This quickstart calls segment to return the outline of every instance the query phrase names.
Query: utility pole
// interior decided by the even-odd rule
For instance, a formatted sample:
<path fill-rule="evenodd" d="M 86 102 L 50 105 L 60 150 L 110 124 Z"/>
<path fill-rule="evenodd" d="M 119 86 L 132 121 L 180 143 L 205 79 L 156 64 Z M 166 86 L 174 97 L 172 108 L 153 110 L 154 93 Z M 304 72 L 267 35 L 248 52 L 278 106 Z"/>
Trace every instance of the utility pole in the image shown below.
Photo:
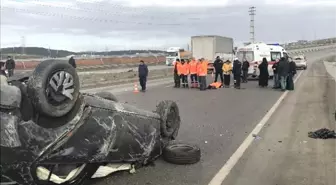
<path fill-rule="evenodd" d="M 254 21 L 254 17 L 256 14 L 255 15 L 256 9 L 256 7 L 252 6 L 253 7 L 249 7 L 250 23 L 250 42 L 253 44 L 255 41 L 255 30 Z"/>
<path fill-rule="evenodd" d="M 21 39 L 21 50 L 22 48 L 21 54 L 24 55 L 25 53 L 25 36 L 22 36 Z"/>

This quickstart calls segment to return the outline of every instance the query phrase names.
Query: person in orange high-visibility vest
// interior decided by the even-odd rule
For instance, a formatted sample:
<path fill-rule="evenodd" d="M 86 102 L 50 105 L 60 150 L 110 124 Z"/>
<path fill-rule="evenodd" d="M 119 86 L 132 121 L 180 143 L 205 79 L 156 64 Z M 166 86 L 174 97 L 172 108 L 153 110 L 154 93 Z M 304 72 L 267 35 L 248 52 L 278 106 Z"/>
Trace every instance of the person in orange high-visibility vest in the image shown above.
<path fill-rule="evenodd" d="M 174 64 L 174 80 L 175 86 L 173 87 L 178 88 L 179 88 L 181 83 L 181 77 L 180 79 L 181 71 L 181 64 L 179 59 L 176 59 L 176 62 Z"/>
<path fill-rule="evenodd" d="M 199 66 L 198 70 L 199 82 L 200 89 L 201 91 L 205 91 L 207 87 L 206 83 L 207 71 L 208 63 L 203 59 L 205 58 L 202 58 L 200 63 Z"/>
<path fill-rule="evenodd" d="M 192 58 L 191 62 L 189 64 L 190 74 L 191 84 L 191 88 L 194 88 L 198 86 L 197 71 L 197 65 L 198 65 L 196 60 L 194 59 L 196 58 Z"/>
<path fill-rule="evenodd" d="M 187 86 L 188 88 L 188 80 L 189 68 L 189 64 L 187 62 L 186 63 L 184 59 L 181 59 L 181 71 L 182 87 L 186 88 Z"/>

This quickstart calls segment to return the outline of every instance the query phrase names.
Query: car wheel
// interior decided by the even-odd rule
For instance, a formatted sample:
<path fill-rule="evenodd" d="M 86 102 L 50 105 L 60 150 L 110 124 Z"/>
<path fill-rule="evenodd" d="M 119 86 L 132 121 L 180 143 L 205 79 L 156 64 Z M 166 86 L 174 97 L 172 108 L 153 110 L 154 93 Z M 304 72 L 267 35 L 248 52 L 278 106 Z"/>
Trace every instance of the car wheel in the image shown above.
<path fill-rule="evenodd" d="M 169 140 L 173 140 L 177 137 L 178 131 L 180 127 L 180 119 L 179 110 L 177 105 L 174 101 L 166 100 L 167 101 L 162 101 L 157 105 L 156 112 L 160 115 L 161 119 L 160 130 L 161 128 L 161 136 L 165 139 L 169 141 Z"/>
<path fill-rule="evenodd" d="M 163 149 L 163 159 L 168 162 L 175 164 L 185 165 L 186 164 L 193 164 L 199 162 L 201 157 L 201 152 L 199 147 L 197 146 L 183 143 L 175 142 L 177 143 L 172 143 L 167 146 Z"/>
<path fill-rule="evenodd" d="M 40 63 L 35 69 L 32 75 L 29 79 L 27 83 L 27 92 L 29 97 L 30 97 L 35 108 L 38 112 L 47 116 L 56 117 L 60 117 L 66 115 L 74 106 L 78 98 L 79 94 L 79 78 L 76 71 L 67 61 L 53 60 L 47 60 Z"/>
<path fill-rule="evenodd" d="M 272 79 L 275 77 L 273 76 L 268 77 L 271 79 Z"/>
<path fill-rule="evenodd" d="M 57 166 L 59 164 L 54 164 L 52 165 L 45 165 L 41 166 L 39 165 L 31 172 L 37 172 L 33 174 L 33 176 L 38 185 L 78 185 L 82 184 L 93 176 L 99 167 L 99 165 L 97 164 L 84 164 L 80 165 L 77 167 L 78 171 L 72 171 L 76 169 L 77 168 L 73 168 L 73 165 L 65 165 Z M 64 181 L 64 179 L 68 179 L 64 182 L 62 182 L 58 180 L 62 180 Z"/>
<path fill-rule="evenodd" d="M 112 93 L 108 92 L 101 92 L 94 94 L 97 95 L 99 97 L 109 100 L 116 102 L 118 102 L 118 100 Z"/>

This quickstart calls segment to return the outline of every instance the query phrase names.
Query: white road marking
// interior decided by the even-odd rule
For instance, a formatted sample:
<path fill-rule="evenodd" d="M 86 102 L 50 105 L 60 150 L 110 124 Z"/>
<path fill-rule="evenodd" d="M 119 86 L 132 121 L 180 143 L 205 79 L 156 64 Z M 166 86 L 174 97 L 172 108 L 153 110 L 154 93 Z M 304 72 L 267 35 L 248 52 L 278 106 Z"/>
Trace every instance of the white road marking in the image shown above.
<path fill-rule="evenodd" d="M 213 178 L 208 185 L 221 185 L 222 183 L 235 165 L 239 160 L 247 149 L 250 146 L 254 139 L 253 135 L 258 135 L 258 134 L 271 117 L 276 110 L 287 95 L 289 91 L 285 91 L 271 108 L 268 112 L 261 120 L 238 148 L 224 165 L 217 173 Z M 300 77 L 303 72 L 302 70 L 298 75 L 297 78 L 295 78 L 294 82 L 295 84 Z"/>

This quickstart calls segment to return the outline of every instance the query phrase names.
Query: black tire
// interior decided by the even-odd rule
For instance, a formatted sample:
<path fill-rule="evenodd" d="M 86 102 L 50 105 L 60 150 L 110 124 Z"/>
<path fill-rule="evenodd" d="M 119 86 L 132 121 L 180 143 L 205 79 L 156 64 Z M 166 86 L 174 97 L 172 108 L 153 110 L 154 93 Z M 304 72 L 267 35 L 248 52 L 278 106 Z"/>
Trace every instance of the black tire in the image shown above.
<path fill-rule="evenodd" d="M 178 142 L 175 142 L 170 144 L 163 149 L 163 159 L 168 162 L 170 163 L 184 165 L 189 164 L 193 164 L 199 162 L 201 157 L 201 152 L 199 147 L 194 145 L 187 144 Z"/>
<path fill-rule="evenodd" d="M 180 121 L 179 109 L 177 105 L 174 101 L 166 100 L 161 102 L 157 105 L 156 109 L 156 113 L 160 114 L 161 120 L 160 126 L 161 132 L 161 136 L 168 141 L 176 139 L 180 125 L 181 119 Z"/>
<path fill-rule="evenodd" d="M 27 84 L 27 88 L 28 96 L 30 97 L 35 108 L 38 112 L 47 116 L 56 117 L 60 117 L 66 115 L 74 106 L 77 100 L 79 95 L 79 91 L 80 87 L 79 78 L 76 71 L 67 61 L 55 60 L 47 60 L 40 63 L 35 69 L 32 75 L 29 79 Z M 64 88 L 65 85 L 69 87 Z"/>
<path fill-rule="evenodd" d="M 268 77 L 271 79 L 272 79 L 275 77 L 273 76 Z"/>
<path fill-rule="evenodd" d="M 116 102 L 118 102 L 118 100 L 112 93 L 108 92 L 101 92 L 94 94 L 102 98 Z"/>
<path fill-rule="evenodd" d="M 53 182 L 49 181 L 43 181 L 37 179 L 39 178 L 35 175 L 37 174 L 33 174 L 35 181 L 37 181 L 36 185 L 82 185 L 85 181 L 90 179 L 95 173 L 99 167 L 99 165 L 97 164 L 87 164 L 81 172 L 75 178 L 70 181 L 65 182 L 60 184 L 57 184 Z M 34 172 L 36 172 L 36 170 L 31 170 Z"/>

